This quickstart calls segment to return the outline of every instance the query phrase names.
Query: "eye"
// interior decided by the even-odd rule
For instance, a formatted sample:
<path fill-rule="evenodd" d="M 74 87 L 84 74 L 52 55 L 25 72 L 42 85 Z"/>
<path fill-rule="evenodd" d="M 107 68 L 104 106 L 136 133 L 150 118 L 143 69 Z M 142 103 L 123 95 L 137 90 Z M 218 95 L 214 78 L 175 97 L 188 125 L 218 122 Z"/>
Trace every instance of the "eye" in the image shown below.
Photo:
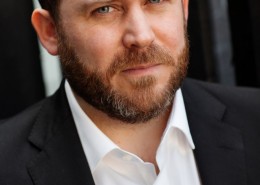
<path fill-rule="evenodd" d="M 109 6 L 105 6 L 101 7 L 95 10 L 95 12 L 102 14 L 108 13 L 114 10 L 113 9 L 113 8 Z"/>
<path fill-rule="evenodd" d="M 149 0 L 149 2 L 153 4 L 159 3 L 163 0 Z"/>

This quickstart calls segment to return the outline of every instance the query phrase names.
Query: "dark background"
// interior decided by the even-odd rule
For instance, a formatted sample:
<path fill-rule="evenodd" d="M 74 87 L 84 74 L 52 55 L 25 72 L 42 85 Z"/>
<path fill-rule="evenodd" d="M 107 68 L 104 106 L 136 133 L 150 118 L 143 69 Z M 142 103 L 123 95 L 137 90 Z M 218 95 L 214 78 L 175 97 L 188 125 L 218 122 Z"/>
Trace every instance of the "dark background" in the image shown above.
<path fill-rule="evenodd" d="M 190 7 L 188 29 L 191 48 L 191 58 L 189 72 L 189 76 L 194 78 L 228 85 L 237 86 L 260 87 L 260 0 L 190 0 Z M 9 0 L 0 2 L 0 118 L 5 118 L 17 113 L 23 109 L 45 97 L 44 85 L 42 76 L 37 39 L 36 35 L 32 28 L 30 21 L 31 13 L 33 9 L 32 2 L 27 0 Z"/>

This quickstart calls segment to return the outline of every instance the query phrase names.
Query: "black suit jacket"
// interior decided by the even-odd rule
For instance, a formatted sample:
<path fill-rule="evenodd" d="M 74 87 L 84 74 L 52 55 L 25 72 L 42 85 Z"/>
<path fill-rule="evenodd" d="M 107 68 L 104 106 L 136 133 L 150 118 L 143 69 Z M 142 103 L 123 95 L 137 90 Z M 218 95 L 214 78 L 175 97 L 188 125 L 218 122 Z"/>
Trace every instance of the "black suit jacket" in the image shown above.
<path fill-rule="evenodd" d="M 185 80 L 182 88 L 190 129 L 196 148 L 194 152 L 201 179 L 203 185 L 260 185 L 260 90 L 224 87 L 216 85 L 208 84 L 192 80 Z M 81 145 L 67 100 L 64 88 L 64 83 L 55 94 L 14 117 L 0 123 L 0 185 L 94 185 L 90 170 Z"/>

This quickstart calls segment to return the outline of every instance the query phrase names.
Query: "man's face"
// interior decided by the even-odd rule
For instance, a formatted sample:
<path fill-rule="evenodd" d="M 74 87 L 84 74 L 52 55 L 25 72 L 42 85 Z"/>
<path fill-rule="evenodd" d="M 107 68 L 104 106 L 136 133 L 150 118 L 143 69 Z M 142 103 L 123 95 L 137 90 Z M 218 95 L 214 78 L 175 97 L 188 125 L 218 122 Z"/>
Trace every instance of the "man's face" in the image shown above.
<path fill-rule="evenodd" d="M 60 20 L 58 28 L 59 46 L 59 53 L 64 73 L 74 91 L 80 96 L 89 104 L 105 113 L 111 117 L 128 123 L 145 122 L 157 116 L 169 107 L 176 91 L 179 87 L 181 82 L 185 76 L 188 63 L 188 43 L 186 34 L 186 27 L 181 0 L 79 0 L 62 0 L 60 7 Z"/>

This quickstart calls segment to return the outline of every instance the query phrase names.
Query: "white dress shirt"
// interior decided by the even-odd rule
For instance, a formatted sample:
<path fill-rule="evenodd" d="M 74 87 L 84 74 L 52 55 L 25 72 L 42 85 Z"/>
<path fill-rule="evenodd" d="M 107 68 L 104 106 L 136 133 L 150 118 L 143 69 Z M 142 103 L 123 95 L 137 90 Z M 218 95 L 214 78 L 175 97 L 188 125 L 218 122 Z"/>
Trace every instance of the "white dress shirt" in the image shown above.
<path fill-rule="evenodd" d="M 176 93 L 173 104 L 172 111 L 168 120 L 167 126 L 161 139 L 161 142 L 157 150 L 156 159 L 160 172 L 157 176 L 154 164 L 145 162 L 134 154 L 123 150 L 112 141 L 100 130 L 96 126 L 80 107 L 75 98 L 68 82 L 66 80 L 65 87 L 68 100 L 80 139 L 96 185 L 200 185 L 199 176 L 193 153 L 194 145 L 189 128 L 181 90 L 179 89 Z"/>

